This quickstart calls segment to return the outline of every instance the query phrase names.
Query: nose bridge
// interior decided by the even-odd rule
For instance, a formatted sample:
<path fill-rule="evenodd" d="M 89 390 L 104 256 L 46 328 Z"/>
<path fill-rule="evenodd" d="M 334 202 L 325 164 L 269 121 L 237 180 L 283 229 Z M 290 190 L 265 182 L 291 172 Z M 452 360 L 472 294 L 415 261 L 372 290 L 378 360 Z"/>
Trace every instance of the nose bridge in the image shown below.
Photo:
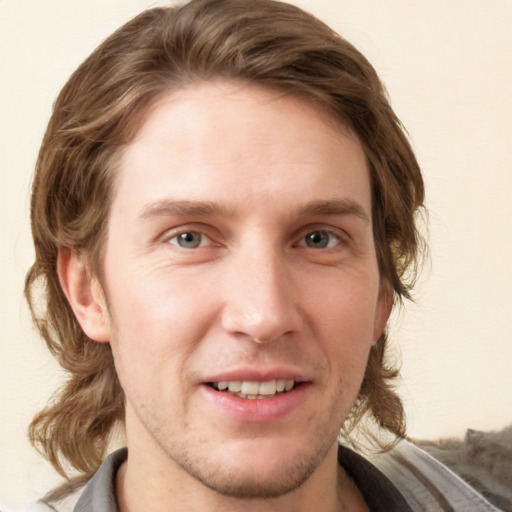
<path fill-rule="evenodd" d="M 267 239 L 265 242 L 250 244 L 240 249 L 231 260 L 227 278 L 224 282 L 224 295 L 223 328 L 229 332 L 248 337 L 255 341 L 262 343 L 273 341 L 286 334 L 297 330 L 300 321 L 300 317 L 293 291 L 294 285 L 291 270 L 287 264 L 285 254 Z"/>

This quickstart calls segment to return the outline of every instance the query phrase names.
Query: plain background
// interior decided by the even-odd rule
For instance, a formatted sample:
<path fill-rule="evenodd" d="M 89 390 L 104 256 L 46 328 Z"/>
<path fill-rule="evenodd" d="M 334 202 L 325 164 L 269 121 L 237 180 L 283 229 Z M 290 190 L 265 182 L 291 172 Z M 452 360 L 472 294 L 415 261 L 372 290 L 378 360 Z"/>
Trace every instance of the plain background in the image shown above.
<path fill-rule="evenodd" d="M 402 394 L 406 402 L 411 435 L 423 438 L 464 435 L 466 429 L 500 429 L 512 422 L 512 156 L 512 0 L 296 0 L 296 4 L 310 10 L 359 47 L 377 68 L 389 91 L 395 109 L 408 130 L 425 174 L 430 220 L 431 263 L 419 283 L 415 301 L 394 319 L 392 330 L 397 356 L 402 359 Z M 24 275 L 32 259 L 28 212 L 28 199 L 31 174 L 52 103 L 67 77 L 104 37 L 141 10 L 156 3 L 143 0 L 0 0 L 0 193 L 1 273 L 0 320 L 2 327 L 0 370 L 0 510 L 15 510 L 42 495 L 58 479 L 26 440 L 26 426 L 36 410 L 44 405 L 63 376 L 32 330 L 22 295 Z"/>

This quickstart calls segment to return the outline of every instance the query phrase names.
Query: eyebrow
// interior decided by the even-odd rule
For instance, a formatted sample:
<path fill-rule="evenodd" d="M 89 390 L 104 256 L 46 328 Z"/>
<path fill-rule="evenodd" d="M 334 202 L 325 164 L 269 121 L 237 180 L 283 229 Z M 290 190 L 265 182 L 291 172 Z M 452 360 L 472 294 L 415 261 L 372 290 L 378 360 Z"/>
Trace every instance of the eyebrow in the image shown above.
<path fill-rule="evenodd" d="M 298 212 L 299 216 L 325 216 L 352 215 L 358 217 L 366 222 L 370 222 L 370 217 L 362 205 L 350 199 L 340 199 L 336 200 L 326 200 L 314 201 L 298 208 Z"/>
<path fill-rule="evenodd" d="M 208 201 L 194 201 L 182 200 L 178 201 L 168 200 L 160 200 L 148 204 L 144 207 L 140 215 L 140 219 L 145 219 L 164 216 L 196 216 L 200 217 L 215 216 L 224 216 L 229 217 L 234 215 L 234 212 L 216 203 Z"/>
<path fill-rule="evenodd" d="M 205 217 L 212 216 L 233 217 L 235 213 L 234 209 L 229 209 L 217 203 L 208 201 L 195 201 L 181 200 L 177 201 L 169 200 L 159 200 L 148 204 L 144 207 L 140 215 L 140 219 L 146 219 L 165 216 L 186 216 Z M 325 200 L 313 201 L 297 208 L 296 212 L 299 217 L 316 216 L 328 216 L 353 215 L 367 222 L 370 220 L 369 216 L 360 204 L 350 199 L 340 199 L 336 200 Z"/>

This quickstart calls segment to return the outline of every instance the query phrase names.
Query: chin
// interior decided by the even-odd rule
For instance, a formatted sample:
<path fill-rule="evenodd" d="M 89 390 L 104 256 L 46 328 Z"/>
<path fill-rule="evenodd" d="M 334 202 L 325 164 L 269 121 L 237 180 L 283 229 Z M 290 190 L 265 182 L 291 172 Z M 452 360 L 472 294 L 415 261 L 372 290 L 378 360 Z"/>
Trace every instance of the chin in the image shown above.
<path fill-rule="evenodd" d="M 267 499 L 280 497 L 298 488 L 308 480 L 316 468 L 316 463 L 305 463 L 301 461 L 292 466 L 288 464 L 281 464 L 273 468 L 266 468 L 259 471 L 253 466 L 247 465 L 242 469 L 232 468 L 210 473 L 202 472 L 202 474 L 194 476 L 206 486 L 222 495 L 234 498 L 245 499 Z"/>
<path fill-rule="evenodd" d="M 309 479 L 325 458 L 330 447 L 326 445 L 319 450 L 307 451 L 307 447 L 288 446 L 281 440 L 280 444 L 266 442 L 262 439 L 256 439 L 243 449 L 239 446 L 234 449 L 226 448 L 223 452 L 222 463 L 214 463 L 213 459 L 207 460 L 202 460 L 200 465 L 189 460 L 183 468 L 192 476 L 206 486 L 222 495 L 242 499 L 267 499 L 280 497 L 302 486 Z"/>

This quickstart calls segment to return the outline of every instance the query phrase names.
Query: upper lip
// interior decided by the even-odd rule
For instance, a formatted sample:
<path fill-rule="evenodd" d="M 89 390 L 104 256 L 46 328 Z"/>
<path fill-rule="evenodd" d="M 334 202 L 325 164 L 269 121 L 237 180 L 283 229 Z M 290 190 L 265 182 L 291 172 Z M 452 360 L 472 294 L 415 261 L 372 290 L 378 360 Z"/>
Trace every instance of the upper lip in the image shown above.
<path fill-rule="evenodd" d="M 292 380 L 296 382 L 306 382 L 311 380 L 303 371 L 289 367 L 277 367 L 261 369 L 250 367 L 244 367 L 220 372 L 207 376 L 201 381 L 205 383 L 227 381 L 241 381 L 264 382 L 275 380 Z"/>

